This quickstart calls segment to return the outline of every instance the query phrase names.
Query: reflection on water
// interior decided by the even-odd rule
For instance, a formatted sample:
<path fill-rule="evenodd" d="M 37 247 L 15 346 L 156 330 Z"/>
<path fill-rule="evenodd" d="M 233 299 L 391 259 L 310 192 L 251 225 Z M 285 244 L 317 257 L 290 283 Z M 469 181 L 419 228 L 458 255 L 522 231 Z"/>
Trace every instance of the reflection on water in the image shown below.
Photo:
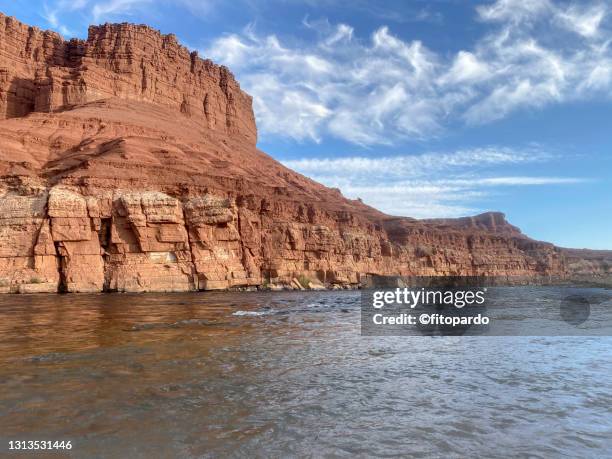
<path fill-rule="evenodd" d="M 359 292 L 290 292 L 282 293 L 221 293 L 217 294 L 0 296 L 0 455 L 6 452 L 8 440 L 72 440 L 71 457 L 181 457 L 394 456 L 560 456 L 603 457 L 612 449 L 612 338 L 574 337 L 361 337 Z M 514 288 L 509 299 L 528 293 L 527 289 Z"/>

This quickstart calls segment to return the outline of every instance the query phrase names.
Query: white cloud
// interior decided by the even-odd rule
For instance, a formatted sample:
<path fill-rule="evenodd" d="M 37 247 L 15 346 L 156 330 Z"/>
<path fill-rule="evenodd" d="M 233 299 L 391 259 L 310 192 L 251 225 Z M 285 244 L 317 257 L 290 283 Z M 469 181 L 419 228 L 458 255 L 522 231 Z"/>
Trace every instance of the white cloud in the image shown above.
<path fill-rule="evenodd" d="M 139 8 L 144 6 L 150 4 L 152 0 L 110 0 L 108 1 L 95 3 L 92 8 L 93 21 L 97 23 L 109 17 L 120 15 L 130 14 Z"/>
<path fill-rule="evenodd" d="M 607 62 L 602 62 L 598 63 L 589 71 L 587 79 L 581 82 L 578 89 L 582 91 L 597 90 L 601 91 L 611 86 L 612 78 L 612 60 Z"/>
<path fill-rule="evenodd" d="M 575 5 L 571 5 L 566 11 L 557 11 L 557 17 L 560 21 L 562 25 L 585 37 L 594 37 L 599 32 L 599 28 L 603 19 L 606 14 L 605 8 L 601 5 L 596 5 L 586 9 L 581 8 Z"/>
<path fill-rule="evenodd" d="M 326 38 L 325 42 L 324 42 L 326 46 L 331 46 L 341 41 L 345 40 L 349 41 L 352 40 L 354 29 L 346 24 L 339 24 L 333 34 Z"/>
<path fill-rule="evenodd" d="M 460 51 L 456 56 L 454 61 L 447 74 L 440 79 L 441 84 L 469 82 L 477 82 L 485 80 L 492 76 L 491 73 L 492 71 L 486 63 L 481 61 L 472 53 L 468 51 Z"/>
<path fill-rule="evenodd" d="M 295 87 L 291 88 L 286 88 L 277 76 L 271 74 L 255 75 L 246 81 L 256 94 L 265 93 L 269 95 L 265 98 L 259 97 L 254 97 L 254 108 L 258 116 L 258 129 L 279 136 L 288 136 L 298 140 L 309 138 L 315 141 L 319 141 L 319 127 L 330 114 L 330 110 L 323 104 L 306 88 Z M 279 111 L 292 114 L 285 119 L 278 116 Z"/>
<path fill-rule="evenodd" d="M 126 16 L 131 16 L 151 10 L 160 5 L 168 4 L 174 7 L 182 7 L 188 10 L 190 14 L 204 16 L 210 13 L 212 4 L 216 0 L 56 0 L 43 3 L 43 15 L 50 27 L 59 31 L 64 35 L 72 35 L 71 30 L 64 25 L 61 18 L 71 13 L 78 11 L 89 16 L 89 21 L 96 24 L 109 21 L 120 20 Z"/>
<path fill-rule="evenodd" d="M 364 202 L 389 214 L 425 218 L 460 216 L 472 214 L 486 210 L 479 207 L 476 202 L 481 202 L 494 194 L 502 193 L 507 187 L 570 185 L 585 182 L 582 178 L 535 175 L 507 175 L 509 168 L 519 168 L 553 160 L 557 157 L 534 145 L 524 149 L 513 149 L 501 147 L 474 148 L 447 153 L 443 152 L 433 152 L 416 155 L 402 155 L 378 158 L 361 157 L 329 158 L 312 158 L 284 161 L 285 165 L 307 175 L 328 186 L 337 187 L 349 198 L 361 198 Z M 500 174 L 501 169 L 507 173 Z"/>
<path fill-rule="evenodd" d="M 510 22 L 516 24 L 525 21 L 530 21 L 535 19 L 551 9 L 553 6 L 551 2 L 547 0 L 498 0 L 493 3 L 477 7 L 478 13 L 481 19 L 488 21 Z"/>
<path fill-rule="evenodd" d="M 512 186 L 541 185 L 577 184 L 585 182 L 586 180 L 580 178 L 566 177 L 542 177 L 520 176 L 514 176 L 510 177 L 496 177 L 480 179 L 475 182 L 476 185 L 495 186 L 499 185 Z"/>
<path fill-rule="evenodd" d="M 442 107 L 422 97 L 425 88 L 430 87 L 435 76 L 436 57 L 418 41 L 406 43 L 391 34 L 387 28 L 383 27 L 374 32 L 367 47 L 353 41 L 353 29 L 345 24 L 334 26 L 324 23 L 311 23 L 305 20 L 305 26 L 318 32 L 318 41 L 304 48 L 283 46 L 275 35 L 259 37 L 251 30 L 241 35 L 227 35 L 216 40 L 201 53 L 226 64 L 237 73 L 242 84 L 254 97 L 257 117 L 261 132 L 276 134 L 283 133 L 298 140 L 311 139 L 316 141 L 326 134 L 364 145 L 390 143 L 397 137 L 419 137 L 436 130 Z M 389 137 L 388 125 L 394 125 L 395 133 Z M 285 94 L 293 94 L 290 104 Z"/>
<path fill-rule="evenodd" d="M 59 16 L 63 13 L 83 8 L 85 5 L 87 0 L 77 0 L 71 1 L 65 0 L 61 0 L 52 6 L 50 6 L 46 3 L 43 4 L 43 16 L 51 28 L 56 30 L 65 37 L 69 37 L 73 35 L 73 33 L 66 25 L 62 23 Z"/>
<path fill-rule="evenodd" d="M 244 42 L 241 38 L 235 35 L 228 35 L 215 41 L 215 53 L 223 56 L 223 63 L 238 72 L 243 66 L 247 64 L 247 59 L 250 59 L 254 52 L 253 47 Z"/>
<path fill-rule="evenodd" d="M 327 159 L 316 158 L 284 161 L 285 165 L 306 174 L 316 176 L 347 173 L 353 176 L 363 174 L 367 176 L 373 174 L 402 178 L 426 176 L 450 169 L 487 167 L 494 165 L 505 165 L 546 162 L 554 157 L 550 154 L 536 147 L 519 150 L 504 147 L 489 147 L 460 150 L 451 153 L 437 152 L 432 152 L 416 155 L 403 155 L 373 158 L 365 157 L 350 157 Z"/>
<path fill-rule="evenodd" d="M 609 46 L 609 25 L 606 21 L 608 6 L 590 2 L 557 4 L 547 0 L 499 0 L 477 7 L 478 18 L 483 22 L 484 34 L 471 49 L 463 49 L 450 56 L 434 52 L 419 40 L 405 41 L 384 25 L 367 38 L 355 36 L 355 30 L 348 24 L 333 25 L 326 21 L 303 21 L 304 26 L 315 33 L 314 41 L 292 44 L 274 35 L 258 35 L 250 28 L 249 33 L 225 36 L 213 41 L 202 53 L 230 66 L 256 101 L 256 113 L 263 137 L 270 134 L 318 141 L 327 135 L 361 145 L 393 144 L 405 139 L 426 139 L 440 134 L 451 123 L 461 120 L 471 125 L 495 121 L 523 109 L 538 109 L 551 104 L 583 99 L 609 97 L 612 93 L 612 52 Z M 298 96 L 303 103 L 285 103 L 282 96 L 286 92 Z M 292 129 L 278 128 L 290 124 L 293 119 L 297 124 Z M 262 85 L 260 81 L 273 81 L 274 85 Z"/>

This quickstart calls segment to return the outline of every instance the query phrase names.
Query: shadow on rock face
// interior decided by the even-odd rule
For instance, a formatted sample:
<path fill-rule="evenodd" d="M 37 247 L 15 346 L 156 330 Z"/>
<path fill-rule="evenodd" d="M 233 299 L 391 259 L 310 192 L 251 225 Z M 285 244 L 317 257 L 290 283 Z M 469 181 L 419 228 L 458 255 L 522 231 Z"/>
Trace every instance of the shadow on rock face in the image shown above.
<path fill-rule="evenodd" d="M 4 95 L 4 100 L 2 101 L 4 105 L 3 118 L 13 118 L 26 116 L 35 109 L 36 85 L 32 80 L 21 78 L 13 78 Z"/>

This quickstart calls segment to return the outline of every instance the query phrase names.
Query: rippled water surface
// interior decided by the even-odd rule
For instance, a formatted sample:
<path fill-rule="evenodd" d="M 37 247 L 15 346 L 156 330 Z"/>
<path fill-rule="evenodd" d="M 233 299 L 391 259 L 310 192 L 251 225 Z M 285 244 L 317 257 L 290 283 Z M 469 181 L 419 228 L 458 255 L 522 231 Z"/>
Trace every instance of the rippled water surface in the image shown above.
<path fill-rule="evenodd" d="M 0 456 L 6 452 L 8 440 L 72 440 L 73 450 L 64 453 L 74 457 L 364 457 L 368 456 L 463 457 L 609 457 L 612 450 L 612 337 L 361 337 L 359 292 L 288 292 L 284 293 L 215 293 L 152 295 L 96 295 L 0 296 Z M 518 297 L 551 293 L 554 289 L 507 289 L 509 307 Z"/>

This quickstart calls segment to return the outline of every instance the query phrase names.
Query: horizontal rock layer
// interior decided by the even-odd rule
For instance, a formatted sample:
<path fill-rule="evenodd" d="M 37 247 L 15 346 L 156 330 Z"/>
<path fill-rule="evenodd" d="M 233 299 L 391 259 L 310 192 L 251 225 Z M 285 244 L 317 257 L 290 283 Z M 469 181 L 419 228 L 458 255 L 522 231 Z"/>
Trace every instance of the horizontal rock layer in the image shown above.
<path fill-rule="evenodd" d="M 4 292 L 60 291 L 77 292 L 121 291 L 168 291 L 209 290 L 262 285 L 266 283 L 290 283 L 298 275 L 334 284 L 357 284 L 363 274 L 388 274 L 521 276 L 525 273 L 551 275 L 561 270 L 561 260 L 555 248 L 520 236 L 509 238 L 486 233 L 474 234 L 416 226 L 404 228 L 396 222 L 386 222 L 402 240 L 392 240 L 386 231 L 332 214 L 318 214 L 316 209 L 300 203 L 271 203 L 255 196 L 222 197 L 211 194 L 176 197 L 157 191 L 105 190 L 92 195 L 83 193 L 79 187 L 60 184 L 28 196 L 11 189 L 0 197 L 0 280 Z"/>

